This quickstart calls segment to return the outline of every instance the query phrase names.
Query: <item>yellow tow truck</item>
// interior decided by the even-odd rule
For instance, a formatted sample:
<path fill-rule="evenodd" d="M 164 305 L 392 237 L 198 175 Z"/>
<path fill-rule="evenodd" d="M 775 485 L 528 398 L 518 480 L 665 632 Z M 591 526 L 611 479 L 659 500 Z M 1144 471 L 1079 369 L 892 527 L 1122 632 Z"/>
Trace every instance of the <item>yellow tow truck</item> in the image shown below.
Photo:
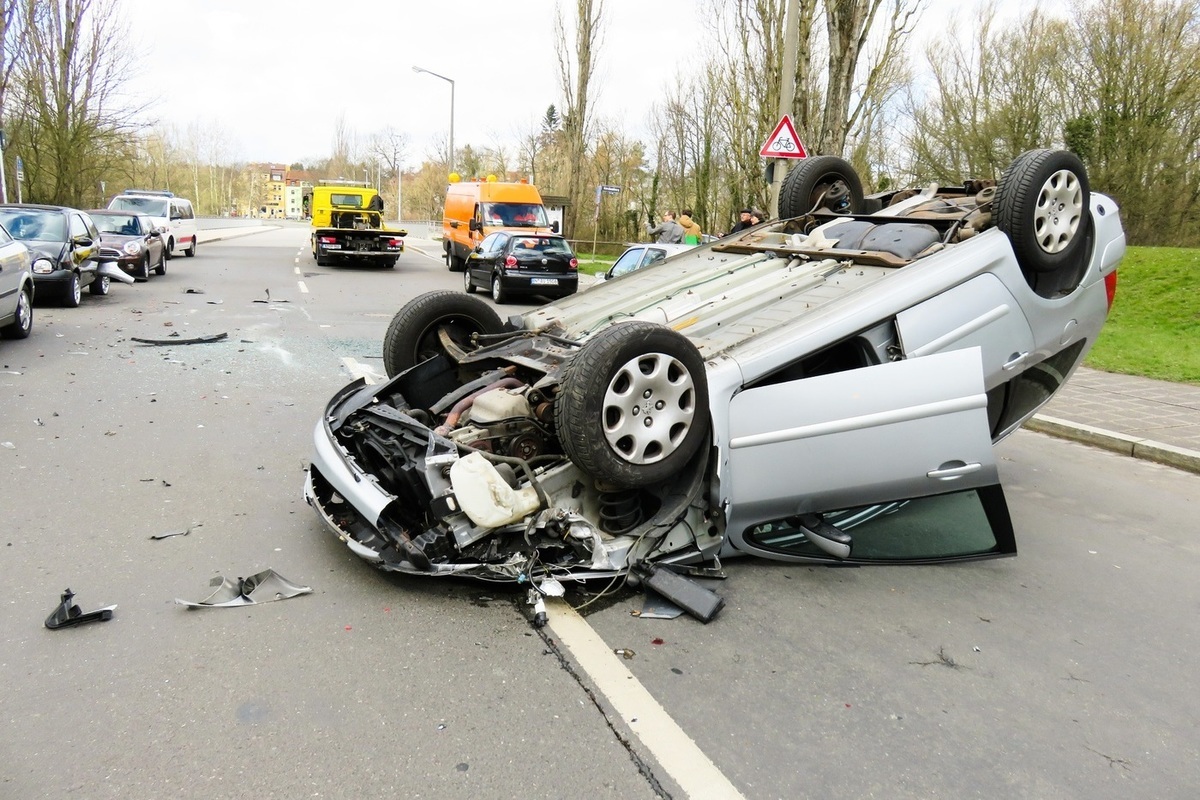
<path fill-rule="evenodd" d="M 365 183 L 359 182 L 321 180 L 313 189 L 311 201 L 312 228 L 311 247 L 317 266 L 327 266 L 349 262 L 372 263 L 389 268 L 394 267 L 404 248 L 406 230 L 388 228 L 383 220 L 383 201 L 377 191 Z"/>

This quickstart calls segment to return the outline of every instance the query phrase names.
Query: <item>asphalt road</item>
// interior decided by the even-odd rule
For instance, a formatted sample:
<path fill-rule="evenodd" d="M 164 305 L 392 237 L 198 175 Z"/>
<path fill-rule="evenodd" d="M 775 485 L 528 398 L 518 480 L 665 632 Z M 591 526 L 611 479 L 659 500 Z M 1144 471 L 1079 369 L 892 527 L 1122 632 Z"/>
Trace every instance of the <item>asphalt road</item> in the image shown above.
<path fill-rule="evenodd" d="M 473 584 L 392 578 L 367 567 L 324 531 L 299 494 L 313 429 L 326 399 L 359 367 L 380 371 L 380 338 L 393 312 L 416 292 L 461 286 L 460 276 L 411 249 L 394 270 L 317 268 L 305 250 L 306 228 L 284 228 L 202 247 L 197 258 L 168 261 L 168 275 L 67 309 L 38 306 L 30 340 L 0 343 L 0 468 L 5 524 L 0 543 L 0 721 L 0 798 L 269 797 L 682 797 L 690 781 L 636 716 L 596 686 L 606 661 L 581 659 L 529 628 L 516 595 Z M 1200 717 L 1196 509 L 1200 477 L 1031 433 L 1019 433 L 998 449 L 1022 555 L 1015 559 L 939 568 L 813 569 L 744 561 L 727 564 L 726 608 L 712 624 L 634 618 L 642 598 L 629 593 L 590 607 L 586 621 L 607 647 L 633 650 L 627 682 L 642 686 L 744 798 L 1194 797 L 1200 789 Z M 214 576 L 245 576 L 269 567 L 314 591 L 309 595 L 254 607 L 187 611 L 173 599 L 203 599 Z M 41 625 L 68 586 L 85 611 L 117 602 L 114 620 L 52 633 Z M 229 334 L 221 343 L 157 347 L 131 340 L 186 336 Z M 188 535 L 153 541 L 151 535 L 191 528 Z"/>

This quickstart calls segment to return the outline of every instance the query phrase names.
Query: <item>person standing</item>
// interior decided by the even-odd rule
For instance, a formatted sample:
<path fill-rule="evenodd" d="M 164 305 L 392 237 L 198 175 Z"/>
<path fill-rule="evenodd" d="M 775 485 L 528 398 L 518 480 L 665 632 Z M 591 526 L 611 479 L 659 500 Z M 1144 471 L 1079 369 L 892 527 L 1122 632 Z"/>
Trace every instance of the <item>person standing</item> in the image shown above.
<path fill-rule="evenodd" d="M 646 226 L 649 235 L 656 238 L 656 243 L 682 243 L 684 238 L 684 228 L 677 222 L 674 211 L 666 211 L 663 215 L 663 223 L 651 228 L 648 222 Z"/>
<path fill-rule="evenodd" d="M 743 208 L 739 213 L 739 221 L 730 229 L 729 234 L 735 234 L 753 227 L 753 223 L 751 221 L 752 209 L 748 208 Z"/>
<path fill-rule="evenodd" d="M 757 210 L 752 210 L 750 213 L 750 217 L 751 227 L 759 225 L 767 219 L 766 215 L 764 212 Z"/>
<path fill-rule="evenodd" d="M 701 243 L 702 233 L 702 228 L 692 219 L 692 209 L 684 209 L 679 219 L 679 223 L 682 227 L 684 232 L 683 242 L 687 244 L 691 244 L 695 245 Z"/>

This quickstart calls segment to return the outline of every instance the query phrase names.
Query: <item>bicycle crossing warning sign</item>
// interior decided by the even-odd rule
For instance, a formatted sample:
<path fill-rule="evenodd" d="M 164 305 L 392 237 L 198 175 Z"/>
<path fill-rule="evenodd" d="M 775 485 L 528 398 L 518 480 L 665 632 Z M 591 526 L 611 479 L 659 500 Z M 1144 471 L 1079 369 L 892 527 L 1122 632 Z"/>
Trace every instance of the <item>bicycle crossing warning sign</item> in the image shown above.
<path fill-rule="evenodd" d="M 784 115 L 764 144 L 760 151 L 760 156 L 772 158 L 793 158 L 802 159 L 808 157 L 805 147 L 798 135 L 790 115 Z"/>

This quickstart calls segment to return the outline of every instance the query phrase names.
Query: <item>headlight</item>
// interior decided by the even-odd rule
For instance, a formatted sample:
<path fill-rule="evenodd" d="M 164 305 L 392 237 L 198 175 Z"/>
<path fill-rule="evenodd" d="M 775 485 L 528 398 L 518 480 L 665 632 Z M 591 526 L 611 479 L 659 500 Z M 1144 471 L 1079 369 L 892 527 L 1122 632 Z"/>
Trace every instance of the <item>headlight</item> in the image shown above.
<path fill-rule="evenodd" d="M 54 268 L 52 263 L 49 259 L 43 258 L 37 258 L 32 265 L 32 271 L 37 274 L 49 274 L 53 272 Z"/>
<path fill-rule="evenodd" d="M 139 242 L 135 241 L 129 241 L 124 244 L 123 249 L 126 254 L 133 256 L 138 255 L 141 250 L 141 246 Z"/>

